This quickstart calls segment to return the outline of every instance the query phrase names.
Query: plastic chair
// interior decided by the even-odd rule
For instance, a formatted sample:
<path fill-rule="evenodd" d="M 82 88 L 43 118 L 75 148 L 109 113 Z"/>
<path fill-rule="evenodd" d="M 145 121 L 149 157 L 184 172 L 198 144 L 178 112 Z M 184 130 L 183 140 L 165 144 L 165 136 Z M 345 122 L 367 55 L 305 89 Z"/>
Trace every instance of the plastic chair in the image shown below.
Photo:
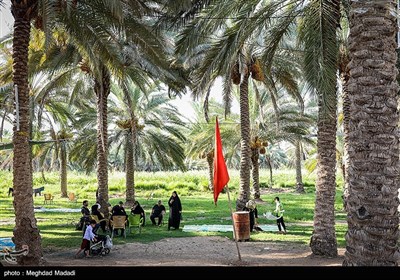
<path fill-rule="evenodd" d="M 111 231 L 112 231 L 111 235 L 111 239 L 112 239 L 114 234 L 114 230 L 119 229 L 124 229 L 124 236 L 126 239 L 126 216 L 113 216 L 111 221 L 110 219 L 111 227 Z"/>
<path fill-rule="evenodd" d="M 53 194 L 47 193 L 45 194 L 44 195 L 44 204 L 48 204 L 46 203 L 52 204 L 53 202 L 54 197 L 51 195 Z"/>
<path fill-rule="evenodd" d="M 104 221 L 106 222 L 106 231 L 102 231 L 105 233 L 107 232 L 107 228 L 111 227 L 109 225 L 109 220 L 105 218 L 99 219 L 97 215 L 90 215 L 90 219 L 95 220 L 97 225 L 98 224 L 99 224 Z"/>
<path fill-rule="evenodd" d="M 140 233 L 141 233 L 141 229 L 143 222 L 143 217 L 140 216 L 140 214 L 130 214 L 129 216 L 128 214 L 129 227 L 128 225 L 130 233 L 132 233 L 131 227 L 132 228 L 138 228 L 139 232 Z"/>

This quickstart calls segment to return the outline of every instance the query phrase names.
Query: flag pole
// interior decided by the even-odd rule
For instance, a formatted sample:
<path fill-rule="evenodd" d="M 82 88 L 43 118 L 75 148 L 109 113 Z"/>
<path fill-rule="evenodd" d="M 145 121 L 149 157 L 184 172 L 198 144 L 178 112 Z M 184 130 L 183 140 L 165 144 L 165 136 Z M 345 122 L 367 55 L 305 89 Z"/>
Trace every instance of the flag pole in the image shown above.
<path fill-rule="evenodd" d="M 239 248 L 237 235 L 234 223 L 233 214 L 233 212 L 231 204 L 230 194 L 228 184 L 224 187 L 226 187 L 228 199 L 228 202 L 230 210 L 232 222 L 234 237 L 236 246 L 238 254 L 238 258 L 240 262 L 241 260 L 241 256 Z"/>

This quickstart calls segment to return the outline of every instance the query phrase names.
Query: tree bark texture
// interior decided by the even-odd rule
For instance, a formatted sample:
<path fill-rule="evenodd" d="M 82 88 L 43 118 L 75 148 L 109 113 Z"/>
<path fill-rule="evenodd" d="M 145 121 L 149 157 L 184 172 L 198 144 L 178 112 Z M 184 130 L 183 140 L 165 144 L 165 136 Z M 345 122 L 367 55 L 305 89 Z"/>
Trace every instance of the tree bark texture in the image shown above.
<path fill-rule="evenodd" d="M 315 205 L 314 218 L 314 228 L 310 242 L 310 246 L 313 254 L 318 255 L 332 257 L 337 256 L 337 243 L 335 229 L 335 217 L 334 208 L 336 188 L 336 125 L 337 119 L 336 112 L 337 104 L 333 104 L 330 108 L 323 108 L 321 96 L 319 103 L 318 122 L 317 120 L 318 131 L 317 135 L 318 139 L 317 146 L 318 156 Z"/>
<path fill-rule="evenodd" d="M 345 236 L 346 240 L 345 266 L 397 266 L 399 257 L 398 245 L 399 237 L 399 201 L 398 197 L 399 179 L 399 126 L 397 69 L 396 38 L 397 27 L 396 16 L 396 1 L 351 1 L 349 49 L 350 57 L 349 69 L 350 77 L 347 89 L 350 102 L 350 110 L 348 144 L 348 155 L 349 159 L 348 174 L 348 187 L 346 199 L 348 230 Z"/>
<path fill-rule="evenodd" d="M 101 206 L 100 210 L 105 216 L 107 219 L 109 216 L 108 206 L 109 201 L 108 190 L 108 134 L 107 117 L 108 113 L 107 106 L 107 99 L 110 92 L 110 76 L 108 71 L 103 65 L 101 73 L 101 79 L 95 78 L 95 84 L 94 88 L 97 98 L 97 170 L 98 190 L 98 194 L 97 201 Z"/>
<path fill-rule="evenodd" d="M 66 145 L 65 141 L 62 141 L 60 144 L 60 169 L 61 191 L 61 197 L 65 197 L 64 198 L 68 197 L 67 192 L 67 156 Z"/>
<path fill-rule="evenodd" d="M 28 245 L 29 253 L 25 256 L 20 256 L 16 258 L 19 265 L 30 265 L 35 266 L 40 264 L 43 256 L 41 245 L 41 238 L 34 212 L 32 171 L 31 150 L 29 142 L 30 133 L 29 129 L 30 125 L 29 108 L 28 71 L 28 52 L 30 36 L 30 22 L 37 9 L 38 1 L 12 1 L 11 10 L 14 17 L 13 58 L 13 82 L 17 89 L 18 94 L 14 93 L 15 119 L 13 127 L 13 178 L 14 200 L 13 204 L 15 212 L 15 226 L 13 230 L 13 241 L 17 250 L 21 250 L 23 245 Z M 18 100 L 18 108 L 15 106 Z M 20 120 L 17 120 L 17 113 Z"/>
<path fill-rule="evenodd" d="M 253 187 L 254 199 L 260 199 L 260 194 L 259 175 L 259 152 L 258 148 L 251 148 L 251 155 L 252 167 L 252 171 Z"/>
<path fill-rule="evenodd" d="M 297 139 L 295 142 L 295 155 L 296 175 L 296 192 L 299 193 L 305 193 L 304 186 L 302 180 L 302 174 L 301 155 L 301 143 L 300 139 Z"/>
<path fill-rule="evenodd" d="M 132 132 L 129 132 L 127 136 L 126 143 L 126 205 L 131 206 L 132 206 L 135 201 L 135 197 L 134 178 L 135 170 L 134 149 L 134 144 L 132 142 L 135 137 L 136 136 L 132 136 Z"/>
<path fill-rule="evenodd" d="M 245 72 L 242 82 L 240 84 L 240 111 L 241 133 L 241 143 L 240 172 L 240 182 L 238 198 L 236 202 L 236 210 L 242 210 L 245 206 L 246 202 L 250 199 L 250 162 L 251 158 L 250 141 L 250 124 L 249 109 L 248 88 L 249 70 L 246 65 Z"/>

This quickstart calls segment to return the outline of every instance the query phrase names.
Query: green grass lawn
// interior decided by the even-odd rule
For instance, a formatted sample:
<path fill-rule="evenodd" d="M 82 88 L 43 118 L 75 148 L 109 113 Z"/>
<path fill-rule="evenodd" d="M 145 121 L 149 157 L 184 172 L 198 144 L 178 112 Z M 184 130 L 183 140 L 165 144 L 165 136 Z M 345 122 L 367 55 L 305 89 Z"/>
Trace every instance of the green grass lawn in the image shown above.
<path fill-rule="evenodd" d="M 212 235 L 232 237 L 232 232 L 223 233 L 213 232 L 184 232 L 180 230 L 167 231 L 167 220 L 163 227 L 152 226 L 149 218 L 152 207 L 160 198 L 167 207 L 167 202 L 172 190 L 176 190 L 181 198 L 183 210 L 183 219 L 181 223 L 181 229 L 186 225 L 219 224 L 231 224 L 227 195 L 221 192 L 218 202 L 218 207 L 214 205 L 212 193 L 202 186 L 207 179 L 207 172 L 198 172 L 184 173 L 180 177 L 175 173 L 162 172 L 162 174 L 152 173 L 138 173 L 135 182 L 139 184 L 136 192 L 137 198 L 146 212 L 146 226 L 142 228 L 141 234 L 128 234 L 126 239 L 120 237 L 114 238 L 114 244 L 120 244 L 134 242 L 149 242 L 159 240 L 163 238 Z M 272 211 L 274 207 L 273 198 L 278 195 L 285 208 L 285 221 L 288 231 L 288 235 L 281 235 L 274 232 L 264 232 L 252 233 L 250 238 L 254 241 L 289 242 L 308 244 L 311 238 L 315 196 L 315 189 L 313 179 L 306 181 L 306 193 L 301 195 L 293 193 L 294 187 L 289 184 L 284 184 L 286 191 L 282 192 L 282 181 L 290 182 L 295 174 L 291 171 L 287 171 L 286 180 L 284 175 L 280 173 L 276 185 L 261 197 L 267 204 L 258 205 L 259 223 L 275 225 L 275 222 L 262 217 L 262 213 Z M 81 242 L 82 232 L 75 230 L 75 223 L 80 219 L 81 213 L 45 212 L 36 212 L 35 214 L 41 234 L 43 249 L 48 250 L 59 248 L 77 248 Z M 60 197 L 59 180 L 56 174 L 48 174 L 45 181 L 39 173 L 34 175 L 34 187 L 45 185 L 45 192 L 56 194 L 52 205 L 44 205 L 44 195 L 34 197 L 34 203 L 35 207 L 43 206 L 47 208 L 73 208 L 80 209 L 83 200 L 88 198 L 90 207 L 95 201 L 96 179 L 95 174 L 88 176 L 81 174 L 69 174 L 68 183 L 68 189 L 78 194 L 78 202 L 74 203 Z M 10 178 L 12 173 L 0 172 L 0 237 L 11 237 L 14 223 L 14 210 L 12 204 L 12 197 L 7 196 L 8 186 L 12 185 Z M 110 201 L 113 206 L 124 199 L 124 180 L 123 173 L 111 174 L 109 179 Z M 343 209 L 341 196 L 343 191 L 338 187 L 335 201 L 336 217 L 337 221 L 344 221 L 346 217 Z M 230 186 L 231 190 L 232 206 L 235 210 L 236 193 L 238 186 L 238 172 L 232 172 Z M 336 230 L 338 246 L 344 248 L 344 236 L 347 229 L 347 223 L 338 223 Z M 163 187 L 151 189 L 151 183 L 142 188 L 141 182 L 152 181 L 162 183 Z M 267 179 L 261 177 L 261 182 Z M 152 192 L 154 197 L 149 198 Z"/>

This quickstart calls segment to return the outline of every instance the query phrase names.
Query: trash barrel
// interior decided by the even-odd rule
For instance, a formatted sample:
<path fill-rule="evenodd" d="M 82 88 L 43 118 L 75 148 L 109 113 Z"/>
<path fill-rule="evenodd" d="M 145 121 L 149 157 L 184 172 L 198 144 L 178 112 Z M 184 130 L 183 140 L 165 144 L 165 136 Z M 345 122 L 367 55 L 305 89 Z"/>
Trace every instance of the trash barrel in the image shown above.
<path fill-rule="evenodd" d="M 250 221 L 249 212 L 245 211 L 239 211 L 233 213 L 234 228 L 233 237 L 235 237 L 235 230 L 236 232 L 238 241 L 246 241 L 250 239 Z"/>

